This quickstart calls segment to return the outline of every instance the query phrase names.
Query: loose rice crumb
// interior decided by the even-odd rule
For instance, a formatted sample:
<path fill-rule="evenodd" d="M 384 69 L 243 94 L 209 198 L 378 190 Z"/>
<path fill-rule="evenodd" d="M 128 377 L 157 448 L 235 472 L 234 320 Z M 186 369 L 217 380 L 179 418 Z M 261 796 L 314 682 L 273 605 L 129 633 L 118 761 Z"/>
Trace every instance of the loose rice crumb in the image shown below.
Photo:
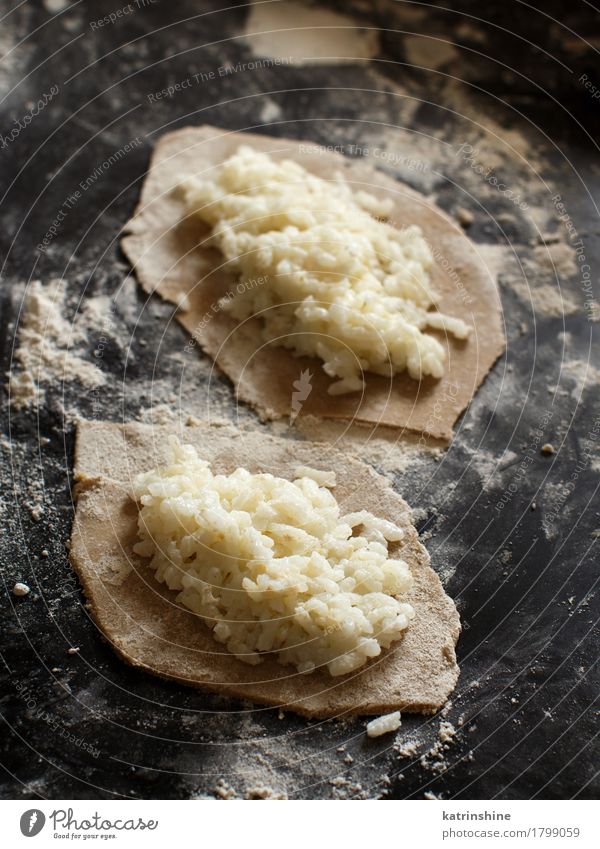
<path fill-rule="evenodd" d="M 367 724 L 366 728 L 367 736 L 373 738 L 389 733 L 398 729 L 401 725 L 401 715 L 399 710 L 391 713 L 378 717 Z"/>

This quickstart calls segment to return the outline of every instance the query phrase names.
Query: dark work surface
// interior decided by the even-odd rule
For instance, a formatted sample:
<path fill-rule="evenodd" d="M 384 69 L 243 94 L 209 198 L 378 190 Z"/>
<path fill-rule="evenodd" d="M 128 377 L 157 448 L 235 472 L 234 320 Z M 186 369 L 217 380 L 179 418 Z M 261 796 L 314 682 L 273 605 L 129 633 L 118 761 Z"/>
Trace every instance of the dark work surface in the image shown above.
<path fill-rule="evenodd" d="M 589 798 L 598 794 L 598 508 L 600 405 L 598 396 L 597 305 L 571 252 L 580 238 L 596 297 L 600 264 L 598 130 L 600 71 L 598 63 L 599 20 L 588 4 L 465 3 L 431 7 L 416 3 L 328 3 L 355 14 L 360 25 L 383 28 L 377 59 L 244 69 L 151 103 L 148 95 L 195 75 L 253 59 L 242 32 L 248 9 L 221 10 L 223 2 L 150 2 L 101 28 L 89 25 L 123 5 L 113 0 L 74 4 L 53 19 L 49 2 L 3 3 L 2 54 L 24 39 L 0 64 L 3 138 L 43 94 L 58 85 L 58 95 L 1 150 L 2 371 L 8 371 L 27 281 L 66 278 L 69 318 L 103 292 L 116 300 L 111 328 L 97 328 L 80 351 L 90 362 L 105 334 L 103 369 L 108 379 L 96 397 L 74 382 L 49 385 L 39 409 L 9 412 L 3 395 L 2 595 L 2 714 L 0 794 L 7 798 L 187 798 L 213 794 L 220 778 L 240 797 L 260 783 L 293 797 L 482 798 Z M 190 690 L 132 671 L 119 661 L 93 625 L 68 563 L 66 547 L 72 518 L 70 481 L 75 413 L 115 421 L 137 417 L 153 403 L 183 404 L 202 418 L 209 369 L 200 356 L 183 371 L 179 357 L 186 340 L 168 305 L 121 286 L 130 271 L 118 249 L 118 233 L 134 207 L 152 147 L 161 132 L 200 123 L 301 138 L 323 144 L 396 145 L 404 157 L 396 173 L 452 213 L 461 205 L 474 214 L 468 234 L 491 256 L 490 246 L 508 246 L 512 262 L 500 261 L 499 273 L 508 346 L 457 427 L 457 436 L 445 456 L 410 465 L 394 481 L 417 512 L 430 553 L 461 613 L 464 629 L 458 648 L 462 674 L 447 717 L 459 731 L 441 761 L 419 759 L 437 739 L 440 718 L 404 717 L 398 740 L 419 742 L 416 756 L 401 757 L 388 737 L 366 741 L 363 720 L 317 723 Z M 46 251 L 37 247 L 73 191 L 111 156 L 138 137 L 139 141 L 96 179 L 63 217 Z M 479 160 L 528 203 L 526 212 L 481 177 L 457 151 L 469 143 Z M 578 238 L 570 238 L 553 197 L 560 194 Z M 233 407 L 233 395 L 226 381 L 217 381 L 220 405 Z M 27 581 L 33 593 L 18 600 L 10 592 L 15 580 Z M 546 244 L 572 260 L 549 265 Z M 565 310 L 550 308 L 547 293 L 564 295 Z M 239 411 L 247 426 L 263 427 L 250 410 Z M 556 447 L 554 456 L 539 453 L 545 441 Z"/>

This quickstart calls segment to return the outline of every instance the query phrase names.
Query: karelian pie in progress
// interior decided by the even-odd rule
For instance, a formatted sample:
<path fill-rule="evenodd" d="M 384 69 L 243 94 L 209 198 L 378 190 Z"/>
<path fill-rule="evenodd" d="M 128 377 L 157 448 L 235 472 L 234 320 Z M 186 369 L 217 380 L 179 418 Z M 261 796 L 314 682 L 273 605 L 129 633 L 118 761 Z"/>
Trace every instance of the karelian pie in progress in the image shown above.
<path fill-rule="evenodd" d="M 461 229 L 430 200 L 359 158 L 348 158 L 310 143 L 202 126 L 169 132 L 158 141 L 134 216 L 125 226 L 121 244 L 143 289 L 178 305 L 177 318 L 190 334 L 186 347 L 204 350 L 233 382 L 239 399 L 253 406 L 263 420 L 290 417 L 294 386 L 301 374 L 311 374 L 311 390 L 303 402 L 301 415 L 397 428 L 448 442 L 453 425 L 504 348 L 501 307 L 495 280 L 474 245 Z"/>
<path fill-rule="evenodd" d="M 83 421 L 78 424 L 75 464 L 77 506 L 71 540 L 70 559 L 80 579 L 94 620 L 119 655 L 130 665 L 168 679 L 315 717 L 331 717 L 346 713 L 377 714 L 398 710 L 433 713 L 444 704 L 459 678 L 455 649 L 461 626 L 455 605 L 444 591 L 413 526 L 410 509 L 386 479 L 358 459 L 320 444 L 288 440 L 217 425 L 185 427 L 177 434 L 184 448 L 173 438 L 173 429 L 133 423 L 122 425 Z M 373 632 L 347 643 L 348 635 L 371 625 Z M 323 616 L 339 617 L 337 628 L 322 628 Z M 249 541 L 253 556 L 231 557 Z M 305 644 L 295 644 L 299 626 L 308 635 Z M 252 620 L 247 628 L 240 620 L 247 610 Z"/>

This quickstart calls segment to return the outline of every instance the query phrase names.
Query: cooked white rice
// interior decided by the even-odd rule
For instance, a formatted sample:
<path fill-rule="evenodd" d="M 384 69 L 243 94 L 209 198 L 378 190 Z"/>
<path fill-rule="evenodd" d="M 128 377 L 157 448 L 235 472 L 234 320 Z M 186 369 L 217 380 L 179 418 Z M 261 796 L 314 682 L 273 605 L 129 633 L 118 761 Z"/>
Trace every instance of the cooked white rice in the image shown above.
<path fill-rule="evenodd" d="M 388 557 L 388 540 L 402 539 L 402 529 L 365 511 L 342 517 L 334 495 L 306 474 L 291 481 L 269 474 L 253 474 L 240 467 L 229 475 L 213 474 L 208 463 L 200 459 L 194 447 L 171 439 L 168 465 L 137 476 L 134 494 L 140 506 L 136 553 L 149 559 L 157 579 L 178 592 L 177 600 L 198 615 L 230 652 L 248 664 L 259 664 L 264 653 L 274 653 L 279 661 L 306 673 L 323 666 L 335 677 L 355 670 L 400 638 L 414 616 L 413 607 L 394 596 L 406 593 L 413 581 L 406 562 Z"/>
<path fill-rule="evenodd" d="M 372 737 L 378 737 L 396 730 L 401 727 L 401 715 L 399 710 L 391 713 L 380 716 L 370 721 L 366 727 L 367 736 Z"/>
<path fill-rule="evenodd" d="M 328 389 L 334 395 L 363 389 L 363 371 L 390 376 L 406 370 L 415 380 L 429 374 L 439 379 L 444 373 L 445 350 L 438 340 L 426 332 L 428 328 L 442 329 L 461 339 L 468 337 L 471 328 L 460 319 L 429 311 L 435 302 L 428 280 L 433 255 L 417 226 L 400 230 L 373 216 L 386 217 L 392 206 L 363 191 L 353 192 L 339 174 L 329 181 L 318 178 L 291 160 L 277 161 L 245 145 L 205 178 L 191 178 L 182 183 L 183 194 L 188 210 L 212 226 L 210 242 L 222 252 L 231 270 L 242 276 L 235 295 L 223 302 L 223 308 L 239 321 L 258 314 L 263 322 L 264 338 L 293 350 L 296 354 L 320 357 L 326 374 L 337 379 Z"/>

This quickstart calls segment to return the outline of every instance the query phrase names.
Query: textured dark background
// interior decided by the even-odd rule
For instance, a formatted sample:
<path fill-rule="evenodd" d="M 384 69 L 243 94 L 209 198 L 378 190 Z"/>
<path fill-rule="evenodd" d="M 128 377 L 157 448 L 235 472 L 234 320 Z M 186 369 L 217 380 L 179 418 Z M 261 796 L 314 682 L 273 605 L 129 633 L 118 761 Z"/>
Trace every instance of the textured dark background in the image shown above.
<path fill-rule="evenodd" d="M 26 282 L 64 276 L 73 315 L 89 297 L 104 293 L 117 297 L 112 334 L 104 352 L 104 369 L 111 377 L 95 402 L 76 382 L 49 387 L 40 409 L 10 413 L 3 395 L 2 594 L 1 795 L 10 798 L 198 797 L 213 794 L 220 778 L 241 796 L 260 782 L 292 797 L 421 797 L 428 792 L 448 798 L 593 797 L 598 791 L 598 597 L 598 392 L 597 313 L 585 307 L 580 275 L 544 264 L 540 246 L 568 241 L 550 198 L 560 192 L 583 244 L 596 292 L 600 259 L 598 138 L 600 103 L 580 81 L 581 74 L 600 87 L 600 20 L 588 3 L 465 2 L 448 4 L 339 2 L 321 5 L 353 13 L 362 26 L 381 28 L 379 56 L 348 64 L 294 65 L 241 72 L 152 104 L 147 95 L 191 75 L 253 58 L 240 36 L 248 8 L 222 9 L 224 2 L 154 2 L 95 32 L 89 23 L 123 6 L 114 0 L 72 4 L 53 18 L 53 3 L 2 3 L 1 115 L 4 135 L 50 85 L 59 85 L 58 96 L 1 152 L 2 371 L 8 371 Z M 136 417 L 152 402 L 148 374 L 162 401 L 196 403 L 206 389 L 206 363 L 180 365 L 185 334 L 172 320 L 173 309 L 130 288 L 127 309 L 116 295 L 129 270 L 116 245 L 120 229 L 132 211 L 156 136 L 174 127 L 208 122 L 226 128 L 292 136 L 325 144 L 375 142 L 387 127 L 401 127 L 415 158 L 430 163 L 426 174 L 400 174 L 453 214 L 458 203 L 474 213 L 469 235 L 484 248 L 505 244 L 522 265 L 517 272 L 499 266 L 508 348 L 465 415 L 446 457 L 408 467 L 395 483 L 418 512 L 432 558 L 460 609 L 465 628 L 459 644 L 462 676 L 447 719 L 462 724 L 437 773 L 418 759 L 437 738 L 437 719 L 405 717 L 400 739 L 420 742 L 418 756 L 401 758 L 387 738 L 367 742 L 362 721 L 314 723 L 195 692 L 133 672 L 116 659 L 91 622 L 71 573 L 65 548 L 72 517 L 69 476 L 73 444 L 73 413 L 113 420 Z M 463 143 L 499 152 L 493 166 L 506 183 L 522 193 L 537 216 L 520 211 L 454 156 L 437 157 L 436 146 L 455 151 Z M 36 248 L 64 200 L 108 156 L 139 135 L 143 139 L 85 193 L 44 253 Z M 419 34 L 455 43 L 446 60 L 417 63 L 407 48 Z M 572 307 L 555 315 L 534 295 L 542 285 L 564 293 Z M 542 457 L 537 432 L 540 421 L 558 453 Z M 25 580 L 34 590 L 23 600 L 10 595 L 15 580 Z M 531 457 L 525 476 L 517 475 L 523 457 Z M 260 427 L 250 411 L 240 411 L 245 422 Z M 100 329 L 86 352 L 92 360 Z M 233 395 L 223 382 L 220 401 Z"/>

